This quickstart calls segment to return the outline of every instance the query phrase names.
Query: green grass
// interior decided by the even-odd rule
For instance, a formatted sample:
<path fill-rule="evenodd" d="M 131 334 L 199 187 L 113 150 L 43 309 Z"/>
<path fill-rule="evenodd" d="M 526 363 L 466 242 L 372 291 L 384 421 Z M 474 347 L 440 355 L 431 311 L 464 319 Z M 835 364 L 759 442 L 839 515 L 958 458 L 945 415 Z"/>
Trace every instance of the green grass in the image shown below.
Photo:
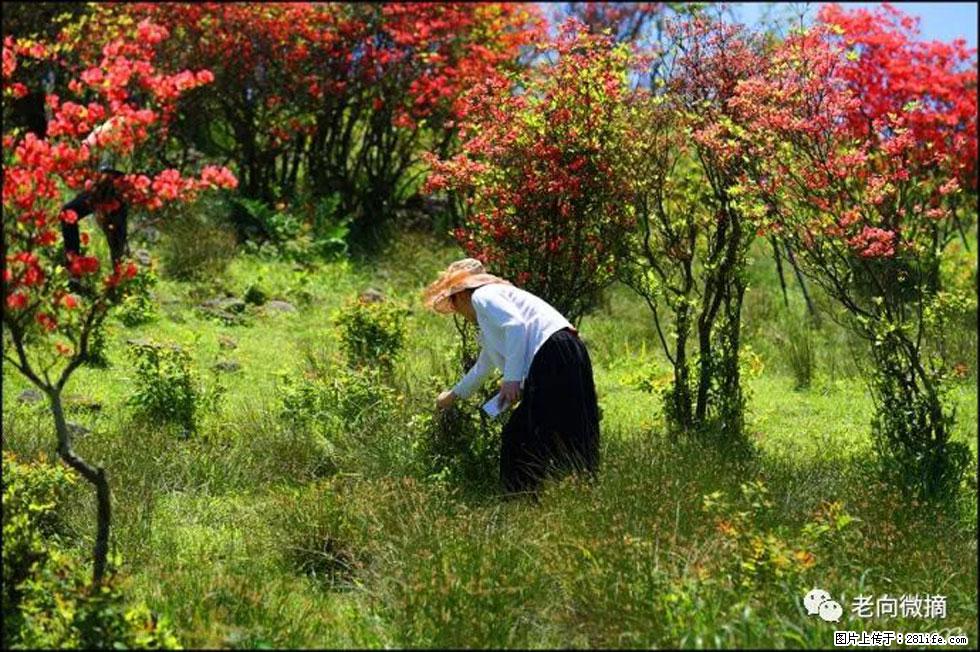
<path fill-rule="evenodd" d="M 736 460 L 698 443 L 665 438 L 658 399 L 635 385 L 636 374 L 668 374 L 646 308 L 623 288 L 612 288 L 607 306 L 585 319 L 581 329 L 592 355 L 602 414 L 602 478 L 593 486 L 569 479 L 548 484 L 540 504 L 500 500 L 484 487 L 423 477 L 411 463 L 417 420 L 432 412 L 436 388 L 449 386 L 458 374 L 452 320 L 422 311 L 418 291 L 459 252 L 420 235 L 407 234 L 373 260 L 324 264 L 308 269 L 238 256 L 224 276 L 207 285 L 162 280 L 155 290 L 161 304 L 159 319 L 134 329 L 110 322 L 108 370 L 82 369 L 66 390 L 98 401 L 102 409 L 69 408 L 68 419 L 93 430 L 75 443 L 80 454 L 108 469 L 114 500 L 113 544 L 136 597 L 171 619 L 185 646 L 271 647 L 829 647 L 834 629 L 932 631 L 958 626 L 974 643 L 977 633 L 976 464 L 958 502 L 938 511 L 906 503 L 871 472 L 871 401 L 845 337 L 832 323 L 818 331 L 816 374 L 811 388 L 797 391 L 777 326 L 801 308 L 797 293 L 785 308 L 769 262 L 761 254 L 753 266 L 745 313 L 746 342 L 757 357 L 755 372 L 746 381 L 749 393 L 747 425 L 756 453 Z M 394 396 L 364 431 L 297 427 L 277 403 L 276 373 L 300 377 L 309 357 L 329 361 L 340 354 L 331 316 L 345 301 L 372 286 L 409 307 L 409 340 L 390 380 Z M 126 404 L 134 374 L 124 341 L 147 336 L 187 346 L 204 383 L 224 385 L 224 402 L 201 416 L 198 434 L 183 440 L 173 428 L 139 421 Z M 3 447 L 29 458 L 42 451 L 55 455 L 53 430 L 44 405 L 21 405 L 15 398 L 27 385 L 10 366 L 3 367 Z M 949 613 L 944 620 L 861 620 L 850 615 L 850 600 L 858 594 L 946 594 Z M 245 326 L 227 326 L 200 316 L 194 305 L 223 291 L 240 296 L 252 282 L 299 307 L 296 313 L 269 313 L 250 307 Z M 950 392 L 958 411 L 954 437 L 977 449 L 976 369 Z M 78 482 L 66 511 L 77 551 L 87 555 L 93 536 L 91 494 Z M 806 615 L 800 599 L 816 584 L 842 602 L 845 616 L 837 627 Z M 857 519 L 813 541 L 805 531 L 831 503 Z M 765 484 L 769 503 L 752 506 L 739 487 L 754 480 Z M 731 503 L 719 512 L 705 511 L 703 498 L 717 491 Z M 752 561 L 753 540 L 770 552 L 748 574 L 740 563 Z M 241 371 L 224 375 L 209 370 L 224 358 L 241 362 Z M 813 554 L 812 565 L 792 558 L 797 551 Z M 238 347 L 224 350 L 219 341 L 230 336 Z"/>

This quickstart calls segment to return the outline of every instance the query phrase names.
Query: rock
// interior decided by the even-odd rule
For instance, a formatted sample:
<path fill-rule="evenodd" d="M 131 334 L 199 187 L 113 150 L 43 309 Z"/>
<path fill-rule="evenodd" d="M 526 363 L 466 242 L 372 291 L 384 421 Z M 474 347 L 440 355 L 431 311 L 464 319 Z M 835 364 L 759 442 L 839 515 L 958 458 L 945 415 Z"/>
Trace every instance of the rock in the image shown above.
<path fill-rule="evenodd" d="M 244 319 L 242 315 L 210 307 L 199 306 L 198 309 L 204 316 L 214 318 L 219 320 L 226 325 L 240 325 L 244 323 Z"/>
<path fill-rule="evenodd" d="M 219 371 L 231 373 L 241 370 L 241 364 L 234 360 L 221 360 L 213 365 L 213 368 Z"/>
<path fill-rule="evenodd" d="M 360 300 L 365 303 L 379 303 L 384 301 L 384 296 L 382 292 L 375 288 L 369 288 L 360 293 Z"/>
<path fill-rule="evenodd" d="M 145 267 L 150 267 L 152 264 L 152 257 L 149 251 L 145 249 L 138 249 L 133 253 L 133 257 L 140 266 Z"/>
<path fill-rule="evenodd" d="M 224 335 L 219 335 L 218 339 L 218 343 L 220 348 L 229 350 L 236 349 L 238 345 L 236 340 L 230 336 Z"/>
<path fill-rule="evenodd" d="M 147 338 L 128 338 L 125 343 L 130 346 L 136 346 L 156 348 L 168 348 L 177 351 L 182 350 L 182 346 L 175 344 L 157 342 Z"/>
<path fill-rule="evenodd" d="M 205 301 L 200 304 L 200 308 L 216 310 L 239 314 L 244 312 L 246 308 L 245 301 L 236 297 L 219 297 Z"/>
<path fill-rule="evenodd" d="M 201 313 L 208 317 L 212 317 L 218 319 L 228 325 L 239 325 L 244 323 L 243 313 L 245 312 L 247 305 L 243 300 L 232 296 L 218 297 L 202 302 L 197 308 Z"/>
<path fill-rule="evenodd" d="M 38 390 L 33 388 L 23 390 L 17 397 L 17 400 L 22 403 L 33 404 L 42 401 L 44 397 L 43 393 Z"/>
<path fill-rule="evenodd" d="M 151 244 L 157 243 L 160 239 L 161 235 L 159 230 L 151 226 L 144 226 L 136 231 L 135 235 L 140 238 Z"/>
<path fill-rule="evenodd" d="M 44 400 L 44 394 L 33 388 L 23 390 L 24 391 L 17 395 L 17 400 L 23 403 L 36 403 Z"/>
<path fill-rule="evenodd" d="M 266 310 L 270 310 L 280 312 L 296 312 L 296 307 L 292 304 L 286 301 L 278 300 L 274 300 L 266 303 L 265 306 Z"/>
<path fill-rule="evenodd" d="M 77 394 L 73 394 L 71 395 L 65 395 L 63 398 L 66 408 L 74 408 L 92 411 L 94 412 L 102 410 L 102 404 L 96 400 L 88 396 Z"/>
<path fill-rule="evenodd" d="M 82 437 L 91 434 L 91 430 L 79 424 L 72 422 L 67 422 L 67 427 L 70 434 L 72 438 Z"/>

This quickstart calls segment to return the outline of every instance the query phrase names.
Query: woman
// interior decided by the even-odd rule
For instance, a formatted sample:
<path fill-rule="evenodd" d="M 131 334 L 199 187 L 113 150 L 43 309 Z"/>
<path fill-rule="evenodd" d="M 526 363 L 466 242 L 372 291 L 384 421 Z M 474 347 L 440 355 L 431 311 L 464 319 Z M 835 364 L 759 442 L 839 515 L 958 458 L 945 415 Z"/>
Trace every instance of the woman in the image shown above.
<path fill-rule="evenodd" d="M 503 406 L 520 401 L 503 429 L 500 459 L 501 480 L 507 492 L 535 492 L 547 470 L 584 470 L 595 476 L 598 466 L 598 409 L 591 364 L 587 350 L 572 325 L 554 308 L 538 297 L 486 272 L 478 259 L 463 259 L 452 264 L 424 292 L 424 305 L 440 313 L 457 313 L 478 326 L 481 352 L 477 361 L 455 387 L 440 394 L 436 402 L 440 409 L 447 409 L 459 398 L 468 398 L 495 366 L 504 373 L 499 397 Z"/>

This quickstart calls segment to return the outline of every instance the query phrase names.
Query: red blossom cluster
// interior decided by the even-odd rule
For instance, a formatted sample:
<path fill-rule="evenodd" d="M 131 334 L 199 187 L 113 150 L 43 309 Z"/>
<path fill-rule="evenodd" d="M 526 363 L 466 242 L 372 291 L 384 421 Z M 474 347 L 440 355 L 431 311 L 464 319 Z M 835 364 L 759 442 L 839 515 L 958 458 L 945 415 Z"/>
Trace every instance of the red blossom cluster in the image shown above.
<path fill-rule="evenodd" d="M 68 85 L 72 98 L 49 94 L 44 98 L 51 115 L 44 139 L 32 132 L 4 131 L 3 201 L 4 215 L 3 284 L 6 325 L 19 334 L 36 327 L 39 333 L 76 342 L 80 331 L 91 326 L 92 320 L 82 320 L 78 313 L 104 312 L 108 305 L 107 294 L 137 274 L 137 266 L 122 260 L 100 277 L 100 261 L 93 256 L 71 254 L 66 261 L 61 256 L 60 222 L 73 223 L 79 218 L 75 212 L 61 208 L 73 192 L 91 188 L 101 180 L 96 158 L 109 151 L 123 161 L 131 160 L 166 136 L 165 116 L 174 111 L 174 102 L 187 91 L 213 79 L 208 70 L 167 72 L 157 65 L 155 46 L 168 37 L 167 30 L 146 20 L 135 24 L 123 22 L 114 24 L 113 38 L 98 51 L 45 46 L 8 37 L 4 39 L 2 88 L 5 98 L 21 94 L 20 65 L 41 59 L 67 74 L 76 75 Z M 164 170 L 151 179 L 142 174 L 127 174 L 118 183 L 127 202 L 155 209 L 165 203 L 191 200 L 202 189 L 233 188 L 238 181 L 226 167 L 206 166 L 197 177 L 185 177 L 175 170 Z M 67 292 L 64 266 L 73 277 L 93 290 L 84 297 Z M 77 348 L 51 338 L 53 348 L 66 355 L 77 353 Z M 101 211 L 113 208 L 100 204 Z"/>
<path fill-rule="evenodd" d="M 772 198 L 778 195 L 790 206 L 770 228 L 801 228 L 805 241 L 825 246 L 836 241 L 861 257 L 893 257 L 897 252 L 919 251 L 931 237 L 936 223 L 953 216 L 949 208 L 961 186 L 976 188 L 976 64 L 968 61 L 975 54 L 958 41 L 951 44 L 917 41 L 914 20 L 888 5 L 871 12 L 863 9 L 847 10 L 831 4 L 821 9 L 819 24 L 806 32 L 794 34 L 775 47 L 767 67 L 742 84 L 731 104 L 748 125 L 753 145 L 750 153 L 764 169 L 758 188 Z"/>
<path fill-rule="evenodd" d="M 835 4 L 822 5 L 818 15 L 819 21 L 828 27 L 827 37 L 847 53 L 835 71 L 835 78 L 845 81 L 859 103 L 859 108 L 848 115 L 848 126 L 854 134 L 869 137 L 873 130 L 880 130 L 898 114 L 914 147 L 903 147 L 916 165 L 954 166 L 962 181 L 976 183 L 977 138 L 976 49 L 968 47 L 964 39 L 956 39 L 951 42 L 919 40 L 918 20 L 887 3 L 872 10 L 862 8 L 847 9 Z"/>
<path fill-rule="evenodd" d="M 296 172 L 277 178 L 276 168 L 305 166 L 314 193 L 343 186 L 352 200 L 358 195 L 388 203 L 417 154 L 420 129 L 434 133 L 437 140 L 448 140 L 464 109 L 459 96 L 475 83 L 516 63 L 522 47 L 542 28 L 532 5 L 505 3 L 272 3 L 137 3 L 117 9 L 138 19 L 149 18 L 176 34 L 163 44 L 172 60 L 183 66 L 201 65 L 214 72 L 216 84 L 201 108 L 219 112 L 230 126 L 235 141 L 226 153 L 238 162 L 243 194 L 272 201 L 285 194 L 298 176 Z M 357 214 L 372 209 L 353 202 L 344 209 Z M 375 188 L 358 188 L 365 178 L 377 179 Z M 379 171 L 359 169 L 370 164 L 384 165 Z"/>

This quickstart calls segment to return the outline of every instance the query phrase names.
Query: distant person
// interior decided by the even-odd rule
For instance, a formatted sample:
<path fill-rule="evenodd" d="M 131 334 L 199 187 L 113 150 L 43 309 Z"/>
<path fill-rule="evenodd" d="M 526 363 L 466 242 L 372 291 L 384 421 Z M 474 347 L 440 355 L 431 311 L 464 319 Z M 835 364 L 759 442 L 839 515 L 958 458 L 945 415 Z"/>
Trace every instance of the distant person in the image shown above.
<path fill-rule="evenodd" d="M 459 398 L 468 398 L 495 366 L 504 373 L 498 402 L 502 406 L 517 404 L 503 430 L 500 457 L 500 478 L 507 493 L 536 493 L 541 481 L 549 471 L 585 471 L 594 476 L 597 472 L 599 435 L 598 408 L 591 363 L 585 346 L 568 320 L 542 299 L 486 272 L 480 261 L 470 258 L 454 262 L 424 292 L 425 306 L 443 314 L 455 312 L 479 327 L 480 355 L 475 364 L 455 386 L 439 395 L 436 406 L 446 410 Z"/>
<path fill-rule="evenodd" d="M 113 127 L 113 118 L 91 132 L 83 142 L 90 147 L 101 149 L 98 176 L 90 189 L 83 191 L 72 200 L 63 206 L 62 210 L 73 210 L 79 220 L 94 213 L 98 224 L 105 235 L 109 247 L 113 265 L 119 263 L 128 252 L 127 229 L 128 208 L 118 185 L 125 174 L 116 169 L 114 160 L 110 152 L 101 146 L 99 138 Z M 73 223 L 61 222 L 66 264 L 70 261 L 70 254 L 79 255 L 81 246 L 78 221 Z"/>

